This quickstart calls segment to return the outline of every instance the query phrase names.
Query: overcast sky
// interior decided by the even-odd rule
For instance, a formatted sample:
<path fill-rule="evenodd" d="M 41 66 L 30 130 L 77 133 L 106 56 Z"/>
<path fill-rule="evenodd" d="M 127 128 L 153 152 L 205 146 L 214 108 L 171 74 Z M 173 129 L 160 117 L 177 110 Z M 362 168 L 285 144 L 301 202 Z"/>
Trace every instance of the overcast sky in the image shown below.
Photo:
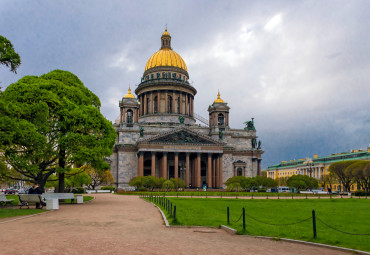
<path fill-rule="evenodd" d="M 139 83 L 146 63 L 150 56 L 160 48 L 160 37 L 166 25 L 172 37 L 172 47 L 186 62 L 191 81 L 198 92 L 195 98 L 195 113 L 208 117 L 207 107 L 215 100 L 219 88 L 222 97 L 230 106 L 231 128 L 244 128 L 243 123 L 253 117 L 263 149 L 263 168 L 281 161 L 310 157 L 315 153 L 321 156 L 367 147 L 370 141 L 370 1 L 328 1 L 214 1 L 76 1 L 34 1 L 0 0 L 0 34 L 10 40 L 21 57 L 22 63 L 16 76 L 4 66 L 0 66 L 0 78 L 2 89 L 26 75 L 40 75 L 55 69 L 67 70 L 77 75 L 89 89 L 99 96 L 102 104 L 101 112 L 113 122 L 119 114 L 118 101 L 126 94 L 129 84 L 133 88 Z"/>

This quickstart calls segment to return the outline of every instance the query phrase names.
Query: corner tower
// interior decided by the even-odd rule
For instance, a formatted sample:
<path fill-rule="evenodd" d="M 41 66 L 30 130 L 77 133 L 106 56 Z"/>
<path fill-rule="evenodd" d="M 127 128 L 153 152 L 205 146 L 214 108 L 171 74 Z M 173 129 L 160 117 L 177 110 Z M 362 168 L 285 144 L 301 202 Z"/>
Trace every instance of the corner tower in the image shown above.
<path fill-rule="evenodd" d="M 144 72 L 140 83 L 135 91 L 139 102 L 139 123 L 158 124 L 179 124 L 179 117 L 183 116 L 185 125 L 194 125 L 195 121 L 194 117 L 194 97 L 197 92 L 195 88 L 188 83 L 189 76 L 185 62 L 179 54 L 172 50 L 171 43 L 171 37 L 166 28 L 161 37 L 161 48 L 150 57 L 146 64 Z"/>

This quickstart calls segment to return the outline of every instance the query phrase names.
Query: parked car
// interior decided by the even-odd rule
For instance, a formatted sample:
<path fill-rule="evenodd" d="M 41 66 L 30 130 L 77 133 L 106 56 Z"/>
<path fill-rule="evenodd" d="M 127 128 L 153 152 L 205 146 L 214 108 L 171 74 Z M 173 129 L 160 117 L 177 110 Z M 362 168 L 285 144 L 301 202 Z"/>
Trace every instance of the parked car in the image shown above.
<path fill-rule="evenodd" d="M 7 194 L 16 194 L 16 190 L 12 188 L 8 188 L 10 189 L 6 189 L 4 193 Z"/>
<path fill-rule="evenodd" d="M 280 186 L 279 188 L 278 186 L 278 193 L 290 193 L 290 188 L 288 187 L 284 187 Z"/>

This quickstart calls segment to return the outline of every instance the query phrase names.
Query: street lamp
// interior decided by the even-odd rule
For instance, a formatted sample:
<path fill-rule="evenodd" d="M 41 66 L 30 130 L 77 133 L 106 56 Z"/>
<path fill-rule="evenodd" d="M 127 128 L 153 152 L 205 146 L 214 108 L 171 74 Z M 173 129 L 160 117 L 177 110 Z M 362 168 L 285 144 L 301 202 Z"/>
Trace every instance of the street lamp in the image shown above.
<path fill-rule="evenodd" d="M 314 165 L 313 160 L 312 162 L 311 158 L 307 158 L 305 162 L 303 163 L 307 164 L 305 165 L 309 167 L 308 172 L 309 172 L 309 176 L 312 177 L 312 170 L 313 172 L 312 168 Z"/>

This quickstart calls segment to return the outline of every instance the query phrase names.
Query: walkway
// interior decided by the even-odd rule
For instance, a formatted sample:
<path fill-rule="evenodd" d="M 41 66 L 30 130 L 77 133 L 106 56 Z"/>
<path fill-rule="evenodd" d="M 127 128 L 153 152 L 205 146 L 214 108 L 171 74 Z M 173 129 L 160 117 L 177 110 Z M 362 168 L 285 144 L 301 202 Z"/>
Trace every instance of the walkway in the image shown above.
<path fill-rule="evenodd" d="M 166 228 L 158 210 L 151 204 L 142 200 L 136 196 L 124 196 L 108 194 L 98 194 L 94 201 L 80 205 L 62 205 L 59 210 L 20 220 L 0 224 L 0 240 L 1 254 L 133 254 L 296 254 L 324 254 L 328 255 L 349 254 L 334 250 L 279 241 L 274 241 L 242 236 L 234 236 L 218 229 L 170 228 Z"/>

